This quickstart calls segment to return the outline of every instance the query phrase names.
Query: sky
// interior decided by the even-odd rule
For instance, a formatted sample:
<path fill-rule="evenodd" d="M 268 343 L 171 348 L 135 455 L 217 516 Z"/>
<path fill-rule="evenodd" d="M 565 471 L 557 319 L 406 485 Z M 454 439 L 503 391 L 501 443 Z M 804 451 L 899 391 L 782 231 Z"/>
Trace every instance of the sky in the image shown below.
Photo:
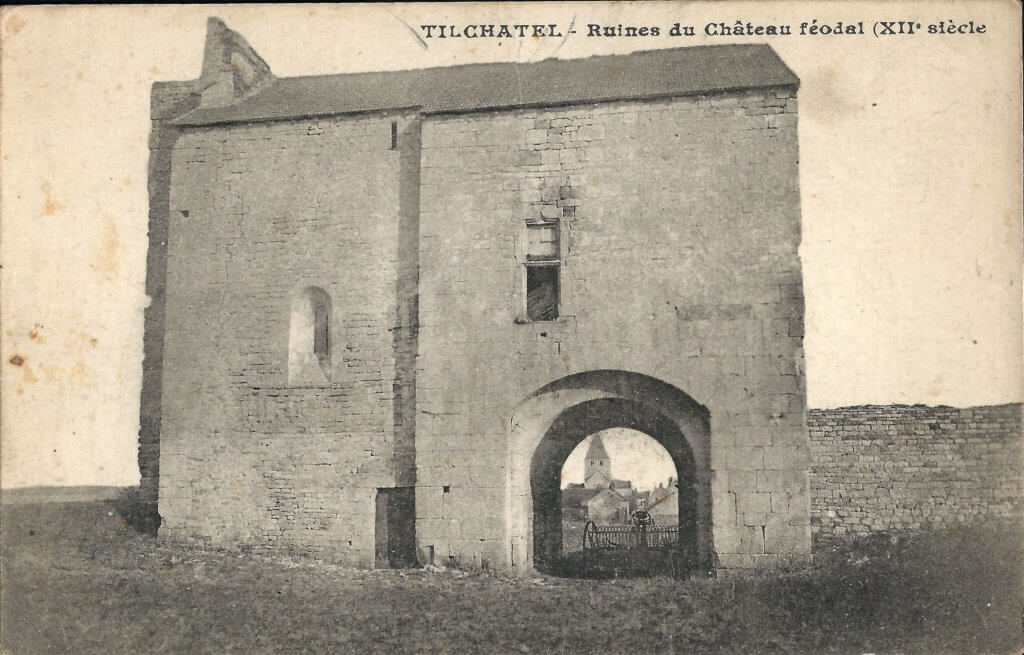
<path fill-rule="evenodd" d="M 564 489 L 569 483 L 584 483 L 585 456 L 591 442 L 596 436 L 600 436 L 608 454 L 612 478 L 632 481 L 634 489 L 643 490 L 650 490 L 661 484 L 666 484 L 669 477 L 678 478 L 675 467 L 667 450 L 660 444 L 645 433 L 625 428 L 613 428 L 592 435 L 583 440 L 572 452 L 563 465 L 561 476 L 561 485 Z"/>
<path fill-rule="evenodd" d="M 146 178 L 149 88 L 154 81 L 194 78 L 199 74 L 207 16 L 218 15 L 245 37 L 278 76 L 409 68 L 484 61 L 524 61 L 711 43 L 769 42 L 801 79 L 799 114 L 808 405 L 815 408 L 874 403 L 980 405 L 1022 400 L 1020 20 L 1015 2 L 962 3 L 671 3 L 347 6 L 122 6 L 4 7 L 0 27 L 0 136 L 0 319 L 3 328 L 0 365 L 0 486 L 136 483 L 135 459 L 141 368 L 147 202 Z M 838 22 L 903 19 L 973 21 L 989 26 L 985 35 L 900 37 L 768 37 L 688 38 L 590 38 L 581 33 L 562 39 L 423 39 L 414 27 L 422 24 L 517 23 L 672 25 L 742 20 L 763 23 Z"/>

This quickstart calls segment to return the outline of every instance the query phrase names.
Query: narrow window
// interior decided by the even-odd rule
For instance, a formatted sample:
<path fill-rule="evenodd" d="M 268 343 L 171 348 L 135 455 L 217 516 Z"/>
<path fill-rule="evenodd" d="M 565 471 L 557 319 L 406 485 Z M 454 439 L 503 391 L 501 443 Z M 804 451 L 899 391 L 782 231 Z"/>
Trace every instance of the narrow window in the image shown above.
<path fill-rule="evenodd" d="M 330 341 L 330 298 L 324 290 L 318 287 L 307 287 L 299 292 L 292 301 L 289 332 L 289 353 L 288 372 L 289 382 L 293 384 L 312 384 L 329 382 L 331 370 Z"/>
<path fill-rule="evenodd" d="M 556 319 L 559 314 L 559 283 L 560 263 L 559 224 L 552 222 L 527 224 L 528 241 L 527 246 L 526 281 L 526 294 L 527 316 L 530 321 L 547 321 Z"/>
<path fill-rule="evenodd" d="M 391 133 L 390 150 L 397 150 L 398 134 L 398 128 L 397 121 L 391 121 Z"/>
<path fill-rule="evenodd" d="M 329 362 L 330 356 L 329 345 L 328 318 L 327 303 L 318 303 L 314 301 L 314 323 L 313 346 L 313 353 L 320 367 L 327 373 L 329 372 Z"/>

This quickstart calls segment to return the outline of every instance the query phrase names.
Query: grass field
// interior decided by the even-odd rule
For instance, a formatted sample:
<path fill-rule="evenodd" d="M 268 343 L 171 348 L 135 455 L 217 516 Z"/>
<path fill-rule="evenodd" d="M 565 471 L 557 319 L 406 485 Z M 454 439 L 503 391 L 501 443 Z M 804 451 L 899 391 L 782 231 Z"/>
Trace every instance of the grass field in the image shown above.
<path fill-rule="evenodd" d="M 773 576 L 718 579 L 579 580 L 542 577 L 517 580 L 466 572 L 364 571 L 223 552 L 205 552 L 161 543 L 128 527 L 113 501 L 4 505 L 2 509 L 2 653 L 542 653 L 1021 653 L 1024 595 L 1020 532 L 1005 527 L 937 534 L 898 545 L 883 541 L 862 544 L 859 551 L 833 555 L 810 571 Z"/>

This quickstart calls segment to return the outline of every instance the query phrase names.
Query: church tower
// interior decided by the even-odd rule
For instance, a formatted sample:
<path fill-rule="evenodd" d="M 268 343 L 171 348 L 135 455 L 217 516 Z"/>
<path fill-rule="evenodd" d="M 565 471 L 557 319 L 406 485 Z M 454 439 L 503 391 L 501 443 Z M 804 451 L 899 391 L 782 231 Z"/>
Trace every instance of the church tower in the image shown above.
<path fill-rule="evenodd" d="M 584 473 L 585 487 L 589 489 L 609 488 L 612 478 L 610 467 L 610 459 L 601 439 L 600 435 L 595 435 L 592 439 L 585 457 L 585 469 Z"/>

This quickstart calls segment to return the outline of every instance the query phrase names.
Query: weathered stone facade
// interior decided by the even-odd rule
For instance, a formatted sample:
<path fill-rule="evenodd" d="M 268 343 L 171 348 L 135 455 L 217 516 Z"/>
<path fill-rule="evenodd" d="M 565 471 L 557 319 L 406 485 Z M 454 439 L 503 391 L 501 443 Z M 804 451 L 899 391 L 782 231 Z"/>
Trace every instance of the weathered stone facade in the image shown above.
<path fill-rule="evenodd" d="M 989 519 L 1019 519 L 1024 517 L 1024 464 L 1022 457 L 1022 409 L 1020 403 L 1007 405 L 966 408 L 916 406 L 872 406 L 809 410 L 807 414 L 812 456 L 811 483 L 811 516 L 815 544 L 876 532 L 915 530 L 931 527 L 963 524 Z"/>
<path fill-rule="evenodd" d="M 166 312 L 160 509 L 166 534 L 206 535 L 218 542 L 269 540 L 295 549 L 328 550 L 335 558 L 373 550 L 373 501 L 377 489 L 411 484 L 412 452 L 402 441 L 402 408 L 395 395 L 396 363 L 403 358 L 398 301 L 402 151 L 380 153 L 390 123 L 363 117 L 319 120 L 315 122 L 242 125 L 181 135 L 174 148 Z M 294 292 L 311 285 L 324 289 L 332 299 L 334 349 L 329 384 L 292 386 L 287 382 L 288 317 Z M 325 179 L 347 180 L 341 193 L 324 189 Z"/>
<path fill-rule="evenodd" d="M 180 130 L 170 123 L 173 119 L 197 107 L 200 99 L 194 91 L 194 83 L 159 83 L 154 85 L 151 96 L 151 110 L 150 157 L 148 171 L 149 214 L 148 223 L 149 246 L 147 256 L 146 291 L 150 301 L 145 313 L 143 375 L 141 394 L 139 448 L 140 488 L 144 499 L 155 506 L 158 494 L 163 348 L 165 328 L 164 321 L 167 263 L 167 243 L 169 220 L 168 200 L 171 180 L 171 155 Z"/>
<path fill-rule="evenodd" d="M 771 567 L 810 555 L 810 452 L 805 424 L 796 79 L 766 46 L 695 48 L 575 61 L 277 80 L 240 37 L 214 21 L 201 80 L 155 87 L 149 284 L 154 302 L 147 315 L 147 390 L 140 462 L 159 443 L 159 469 L 147 459 L 144 480 L 158 479 L 162 536 L 314 555 L 360 565 L 386 565 L 393 535 L 380 522 L 395 520 L 415 529 L 415 558 L 516 570 L 540 564 L 561 546 L 556 473 L 573 447 L 589 434 L 612 427 L 639 428 L 663 444 L 676 462 L 686 554 L 697 562 L 724 567 Z M 530 226 L 540 222 L 557 228 L 558 317 L 532 321 L 527 310 Z M 299 383 L 293 374 L 297 324 L 323 372 Z M 297 298 L 322 298 L 307 318 L 296 319 Z"/>
<path fill-rule="evenodd" d="M 668 383 L 702 404 L 711 416 L 711 436 L 697 474 L 710 488 L 715 553 L 725 567 L 775 563 L 779 554 L 805 553 L 809 545 L 806 445 L 801 347 L 803 306 L 797 249 L 799 241 L 795 88 L 775 88 L 713 96 L 437 118 L 424 124 L 422 165 L 420 347 L 417 395 L 422 418 L 417 427 L 419 540 L 484 561 L 516 563 L 505 542 L 505 516 L 480 511 L 479 498 L 491 497 L 496 505 L 504 498 L 509 418 L 521 402 L 549 382 L 594 369 L 629 371 Z M 554 322 L 522 321 L 523 234 L 527 220 L 560 216 L 563 227 L 561 316 Z M 443 484 L 454 487 L 440 506 Z"/>

